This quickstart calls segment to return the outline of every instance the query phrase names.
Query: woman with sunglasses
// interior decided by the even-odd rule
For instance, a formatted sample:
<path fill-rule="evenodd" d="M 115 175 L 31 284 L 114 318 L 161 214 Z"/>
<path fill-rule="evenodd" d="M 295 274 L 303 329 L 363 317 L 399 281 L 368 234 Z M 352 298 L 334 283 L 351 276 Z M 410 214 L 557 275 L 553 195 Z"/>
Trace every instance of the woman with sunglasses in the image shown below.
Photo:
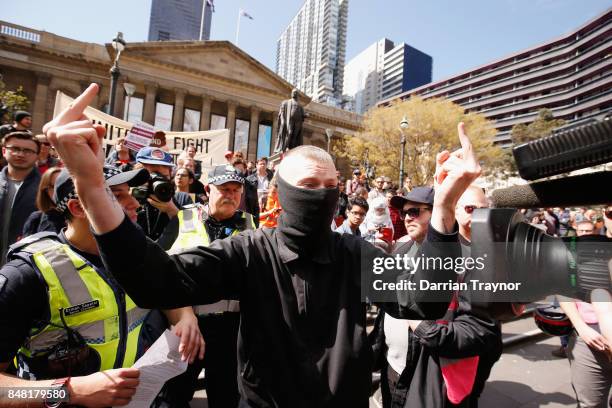
<path fill-rule="evenodd" d="M 57 233 L 66 226 L 66 222 L 63 214 L 56 210 L 56 206 L 54 200 L 54 190 L 55 182 L 61 170 L 61 167 L 51 167 L 42 175 L 36 198 L 36 204 L 38 211 L 33 212 L 26 221 L 23 229 L 22 238 L 39 232 L 46 231 Z"/>
<path fill-rule="evenodd" d="M 56 158 L 51 155 L 51 150 L 53 149 L 44 134 L 39 134 L 34 137 L 40 142 L 40 152 L 39 150 L 37 165 L 40 173 L 43 174 L 50 168 L 60 165 L 60 161 Z"/>

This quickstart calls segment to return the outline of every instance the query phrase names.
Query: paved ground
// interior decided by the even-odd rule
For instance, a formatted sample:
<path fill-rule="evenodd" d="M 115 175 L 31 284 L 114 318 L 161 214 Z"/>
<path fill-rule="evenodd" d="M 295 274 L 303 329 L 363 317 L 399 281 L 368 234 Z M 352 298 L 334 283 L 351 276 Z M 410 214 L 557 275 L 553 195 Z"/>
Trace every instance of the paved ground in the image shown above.
<path fill-rule="evenodd" d="M 551 356 L 550 352 L 559 346 L 559 339 L 540 335 L 534 339 L 506 348 L 500 360 L 494 367 L 484 392 L 480 400 L 480 406 L 484 408 L 492 407 L 497 408 L 563 408 L 576 407 L 575 397 L 570 383 L 569 364 L 567 359 L 559 359 Z M 503 325 L 504 338 L 519 333 L 525 333 L 536 328 L 532 318 L 527 318 Z M 191 408 L 208 408 L 206 401 L 205 391 L 199 391 L 191 404 Z M 370 408 L 376 408 L 380 406 L 375 397 L 370 402 Z"/>

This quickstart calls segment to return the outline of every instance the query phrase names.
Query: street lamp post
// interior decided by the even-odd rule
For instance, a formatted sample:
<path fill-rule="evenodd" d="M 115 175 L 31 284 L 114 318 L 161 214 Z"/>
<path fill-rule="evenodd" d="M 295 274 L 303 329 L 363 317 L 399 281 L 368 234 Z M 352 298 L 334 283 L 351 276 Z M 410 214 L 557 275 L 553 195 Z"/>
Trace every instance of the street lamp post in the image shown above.
<path fill-rule="evenodd" d="M 325 132 L 327 137 L 327 149 L 328 155 L 330 152 L 331 145 L 331 141 L 333 134 L 333 130 L 328 128 L 324 130 L 326 131 Z"/>
<path fill-rule="evenodd" d="M 114 115 L 115 98 L 116 90 L 118 79 L 120 75 L 120 71 L 118 63 L 121 53 L 125 48 L 126 43 L 123 38 L 123 33 L 119 31 L 117 35 L 112 41 L 112 46 L 116 52 L 116 56 L 113 65 L 110 70 L 111 77 L 110 88 L 109 104 L 107 113 L 110 115 Z"/>
<path fill-rule="evenodd" d="M 400 146 L 401 144 L 400 157 L 399 183 L 398 188 L 402 188 L 403 184 L 404 174 L 404 158 L 405 152 L 406 138 L 404 132 L 404 130 L 408 128 L 409 122 L 405 115 L 400 123 L 399 129 L 401 134 Z"/>
<path fill-rule="evenodd" d="M 129 114 L 131 99 L 134 93 L 136 88 L 135 85 L 127 82 L 123 84 L 124 90 L 126 91 L 127 97 L 127 102 L 126 113 L 124 119 L 124 120 L 129 121 Z"/>

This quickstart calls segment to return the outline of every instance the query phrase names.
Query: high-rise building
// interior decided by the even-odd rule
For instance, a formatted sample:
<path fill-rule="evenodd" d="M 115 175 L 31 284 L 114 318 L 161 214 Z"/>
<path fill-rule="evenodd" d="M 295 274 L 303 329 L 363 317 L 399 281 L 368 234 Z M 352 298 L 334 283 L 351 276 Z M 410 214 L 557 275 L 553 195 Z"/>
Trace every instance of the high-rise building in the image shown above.
<path fill-rule="evenodd" d="M 306 0 L 301 8 L 279 39 L 277 43 L 277 62 L 276 73 L 318 102 L 339 106 L 342 102 L 348 10 L 348 0 Z"/>
<path fill-rule="evenodd" d="M 391 40 L 383 38 L 370 46 L 348 62 L 345 69 L 343 90 L 346 97 L 353 101 L 355 112 L 363 113 L 380 101 L 421 85 L 431 82 L 432 76 L 432 57 L 414 48 L 403 43 L 395 45 Z"/>
<path fill-rule="evenodd" d="M 511 143 L 511 129 L 518 124 L 529 124 L 537 118 L 539 110 L 549 108 L 554 117 L 570 121 L 607 114 L 612 108 L 612 61 L 610 54 L 612 47 L 612 9 L 608 9 L 601 14 L 571 32 L 534 47 L 522 50 L 453 76 L 418 87 L 380 102 L 382 106 L 417 95 L 423 98 L 446 98 L 462 106 L 466 112 L 477 112 L 494 122 L 497 132 L 496 141 L 503 144 Z"/>
<path fill-rule="evenodd" d="M 201 40 L 209 40 L 212 18 L 212 1 L 204 0 L 152 0 L 148 40 L 153 41 L 180 40 L 199 40 L 202 32 Z M 202 9 L 205 5 L 204 14 L 204 20 L 202 25 Z"/>

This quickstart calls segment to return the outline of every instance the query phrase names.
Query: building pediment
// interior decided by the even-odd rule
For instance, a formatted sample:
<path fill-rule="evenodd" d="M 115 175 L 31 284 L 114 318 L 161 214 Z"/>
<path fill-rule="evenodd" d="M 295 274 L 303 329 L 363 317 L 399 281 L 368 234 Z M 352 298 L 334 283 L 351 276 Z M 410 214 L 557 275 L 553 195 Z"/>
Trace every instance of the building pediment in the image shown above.
<path fill-rule="evenodd" d="M 239 83 L 243 83 L 281 95 L 289 96 L 293 86 L 262 64 L 228 41 L 163 41 L 158 42 L 129 43 L 121 56 L 121 60 L 137 60 L 150 64 L 161 64 L 179 70 L 184 70 Z M 114 58 L 114 50 L 107 44 L 110 55 Z M 302 94 L 302 100 L 307 103 L 311 99 Z"/>

